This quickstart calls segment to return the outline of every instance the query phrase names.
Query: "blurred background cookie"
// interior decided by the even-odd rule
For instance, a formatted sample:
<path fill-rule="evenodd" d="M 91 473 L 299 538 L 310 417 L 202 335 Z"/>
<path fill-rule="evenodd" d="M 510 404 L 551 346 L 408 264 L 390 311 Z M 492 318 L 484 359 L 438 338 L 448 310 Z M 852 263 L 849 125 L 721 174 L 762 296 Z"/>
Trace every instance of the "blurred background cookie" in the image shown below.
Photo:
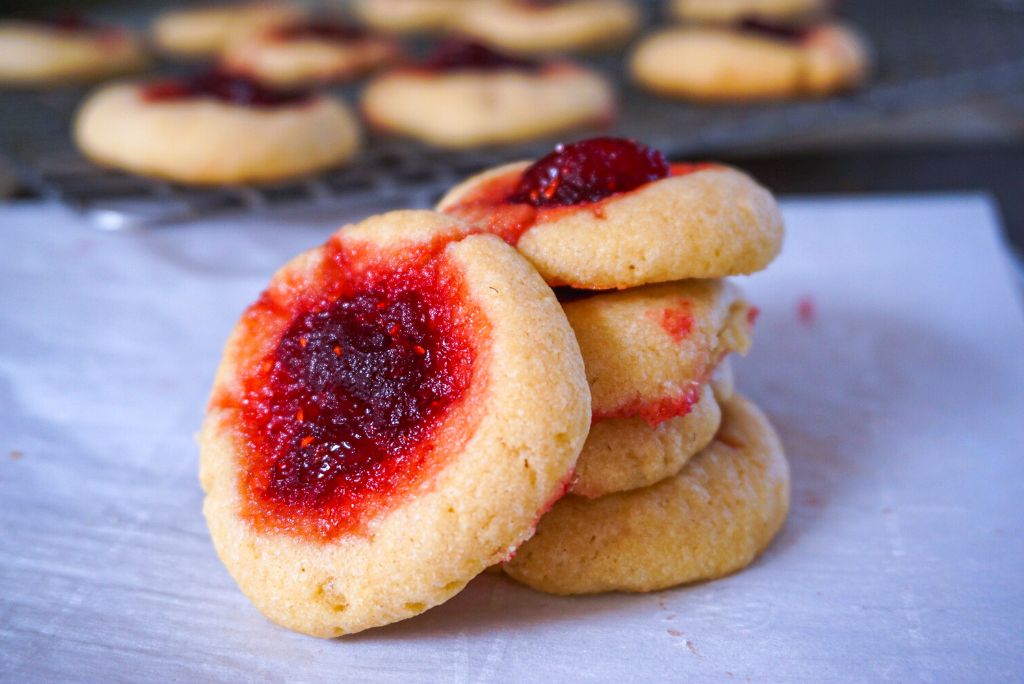
<path fill-rule="evenodd" d="M 352 0 L 350 6 L 353 12 L 362 22 L 381 31 L 402 32 L 437 31 L 448 27 L 463 10 L 476 0 Z"/>
<path fill-rule="evenodd" d="M 229 44 L 222 55 L 222 63 L 225 69 L 235 73 L 246 73 L 268 83 L 282 86 L 348 80 L 394 59 L 400 48 L 394 40 L 336 19 L 324 18 L 311 18 L 297 22 L 284 24 L 237 39 Z"/>
<path fill-rule="evenodd" d="M 74 137 L 82 153 L 102 165 L 191 184 L 226 184 L 270 181 L 297 176 L 343 163 L 358 149 L 360 137 L 358 122 L 347 106 L 336 98 L 303 91 L 276 91 L 248 78 L 211 72 L 188 77 L 107 86 L 92 94 L 81 107 L 75 119 Z"/>
<path fill-rule="evenodd" d="M 148 60 L 140 40 L 127 30 L 91 22 L 78 15 L 59 15 L 47 20 L 14 20 L 0 21 L 0 85 L 50 85 L 63 82 L 93 80 L 116 74 L 140 69 L 146 65 Z"/>
<path fill-rule="evenodd" d="M 670 14 L 679 19 L 687 21 L 714 23 L 733 23 L 748 18 L 759 18 L 778 21 L 792 21 L 809 19 L 820 15 L 835 5 L 835 0 L 670 0 L 668 6 Z"/>
<path fill-rule="evenodd" d="M 823 95 L 856 87 L 866 78 L 870 62 L 866 46 L 857 34 L 840 23 L 823 23 L 804 26 L 771 24 L 758 20 L 748 20 L 731 27 L 694 26 L 669 29 L 644 38 L 636 47 L 630 58 L 630 71 L 635 81 L 642 86 L 663 95 L 710 101 L 737 101 Z"/>
<path fill-rule="evenodd" d="M 306 15 L 306 11 L 297 5 L 269 2 L 251 2 L 168 10 L 156 18 L 151 27 L 151 36 L 156 46 L 164 53 L 187 57 L 201 57 L 215 54 L 234 41 L 245 36 L 280 24 L 299 21 Z"/>
<path fill-rule="evenodd" d="M 622 0 L 477 0 L 467 5 L 457 16 L 452 25 L 454 30 L 512 52 L 527 53 L 562 52 L 597 48 L 608 49 L 623 41 L 637 29 L 640 19 L 640 14 L 633 3 Z"/>
<path fill-rule="evenodd" d="M 427 60 L 416 65 L 398 68 L 377 77 L 366 88 L 362 97 L 362 108 L 370 125 L 379 130 L 411 137 L 442 147 L 459 148 L 519 142 L 609 121 L 614 111 L 614 95 L 610 83 L 599 73 L 567 61 L 535 61 L 504 55 L 479 43 L 447 40 Z"/>

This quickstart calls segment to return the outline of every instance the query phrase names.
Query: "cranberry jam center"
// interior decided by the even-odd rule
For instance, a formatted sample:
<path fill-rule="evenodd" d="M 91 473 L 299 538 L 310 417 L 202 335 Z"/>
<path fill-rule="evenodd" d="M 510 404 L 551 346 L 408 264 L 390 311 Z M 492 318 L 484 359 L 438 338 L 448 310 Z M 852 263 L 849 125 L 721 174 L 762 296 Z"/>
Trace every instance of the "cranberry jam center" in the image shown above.
<path fill-rule="evenodd" d="M 448 438 L 440 451 L 435 443 L 445 418 L 468 392 L 476 355 L 461 302 L 461 281 L 436 259 L 423 265 L 346 285 L 323 301 L 297 307 L 269 357 L 256 361 L 257 372 L 246 380 L 242 411 L 249 460 L 243 490 L 255 523 L 296 532 L 324 540 L 353 529 L 409 491 L 439 466 L 441 457 L 454 449 Z M 345 279 L 347 268 L 342 265 L 330 280 Z"/>
<path fill-rule="evenodd" d="M 366 38 L 369 34 L 361 28 L 335 21 L 323 20 L 314 20 L 290 25 L 275 29 L 272 35 L 281 40 L 298 40 L 307 39 L 343 43 L 352 42 Z"/>
<path fill-rule="evenodd" d="M 661 152 L 627 139 L 602 137 L 567 145 L 558 145 L 553 152 L 542 158 L 525 170 L 516 188 L 508 199 L 510 203 L 531 205 L 535 207 L 565 206 L 598 201 L 612 195 L 632 190 L 647 183 L 667 177 L 671 172 L 670 166 Z"/>
<path fill-rule="evenodd" d="M 539 62 L 511 56 L 497 51 L 479 42 L 449 39 L 440 43 L 432 54 L 420 64 L 421 68 L 434 72 L 447 72 L 467 70 L 484 71 L 511 69 L 535 71 L 542 67 Z"/>
<path fill-rule="evenodd" d="M 768 21 L 758 17 L 748 17 L 741 20 L 737 25 L 740 31 L 772 38 L 793 43 L 798 43 L 804 40 L 811 32 L 811 27 L 807 26 Z"/>
<path fill-rule="evenodd" d="M 184 78 L 173 78 L 154 82 L 145 87 L 142 92 L 143 99 L 149 102 L 158 102 L 207 97 L 231 104 L 254 107 L 274 107 L 304 103 L 311 98 L 311 93 L 304 91 L 285 91 L 271 88 L 248 76 L 230 74 L 218 71 L 211 71 Z"/>

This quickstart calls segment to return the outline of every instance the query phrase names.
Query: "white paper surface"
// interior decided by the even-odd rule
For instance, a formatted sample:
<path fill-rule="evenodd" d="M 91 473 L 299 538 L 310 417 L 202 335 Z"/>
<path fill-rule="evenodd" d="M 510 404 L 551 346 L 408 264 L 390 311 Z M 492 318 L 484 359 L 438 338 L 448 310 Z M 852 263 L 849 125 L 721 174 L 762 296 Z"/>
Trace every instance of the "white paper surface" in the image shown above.
<path fill-rule="evenodd" d="M 0 675 L 3 681 L 349 681 L 420 682 L 621 681 L 933 682 L 1021 680 L 1024 673 L 1024 325 L 989 203 L 981 197 L 786 202 L 789 231 L 785 252 L 769 271 L 742 281 L 762 311 L 752 354 L 737 365 L 738 385 L 770 413 L 790 454 L 794 483 L 791 519 L 770 550 L 752 568 L 724 580 L 652 594 L 567 598 L 548 597 L 494 577 L 481 577 L 448 604 L 403 623 L 336 641 L 315 640 L 272 626 L 239 593 L 213 552 L 202 517 L 194 438 L 223 341 L 238 315 L 284 259 L 322 240 L 344 216 L 318 220 L 228 220 L 129 234 L 97 234 L 60 209 L 38 205 L 0 208 Z"/>

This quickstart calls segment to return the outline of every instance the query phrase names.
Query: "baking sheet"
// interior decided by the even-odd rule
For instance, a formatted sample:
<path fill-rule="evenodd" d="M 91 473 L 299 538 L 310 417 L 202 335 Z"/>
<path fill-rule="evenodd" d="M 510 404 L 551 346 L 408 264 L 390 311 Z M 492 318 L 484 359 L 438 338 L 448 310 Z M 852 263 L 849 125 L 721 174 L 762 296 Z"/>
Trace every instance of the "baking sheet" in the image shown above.
<path fill-rule="evenodd" d="M 982 196 L 786 201 L 789 234 L 784 254 L 769 271 L 742 281 L 763 311 L 753 352 L 737 366 L 738 386 L 761 404 L 777 424 L 790 456 L 794 479 L 792 512 L 784 531 L 765 555 L 745 572 L 722 580 L 653 594 L 566 598 L 544 596 L 497 577 L 481 577 L 449 603 L 412 620 L 336 641 L 318 641 L 272 626 L 242 597 L 214 555 L 202 518 L 193 439 L 222 343 L 239 313 L 284 259 L 324 238 L 343 217 L 323 215 L 199 223 L 153 231 L 101 234 L 58 207 L 28 204 L 0 208 L 0 670 L 4 681 L 381 681 L 385 682 L 702 681 L 1006 681 L 1024 678 L 1024 328 L 992 205 Z"/>

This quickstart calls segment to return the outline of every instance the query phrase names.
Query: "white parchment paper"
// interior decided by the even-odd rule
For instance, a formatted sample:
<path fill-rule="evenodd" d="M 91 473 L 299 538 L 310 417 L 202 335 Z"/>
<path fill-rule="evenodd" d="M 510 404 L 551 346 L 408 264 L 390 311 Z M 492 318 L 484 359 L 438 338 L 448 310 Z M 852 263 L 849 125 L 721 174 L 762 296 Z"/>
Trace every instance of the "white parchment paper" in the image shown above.
<path fill-rule="evenodd" d="M 789 233 L 784 254 L 768 272 L 740 280 L 763 311 L 752 354 L 737 365 L 738 386 L 763 406 L 778 426 L 791 459 L 794 480 L 792 513 L 783 534 L 753 567 L 728 579 L 653 594 L 566 598 L 544 596 L 496 577 L 481 577 L 449 603 L 413 620 L 332 642 L 312 639 L 272 626 L 240 594 L 212 551 L 202 518 L 194 437 L 224 339 L 241 311 L 285 259 L 320 241 L 347 216 L 223 220 L 138 233 L 98 234 L 59 208 L 36 204 L 0 208 L 0 679 L 13 682 L 118 681 L 648 682 L 1010 681 L 1024 676 L 1024 325 L 991 207 L 982 196 L 785 202 Z"/>

